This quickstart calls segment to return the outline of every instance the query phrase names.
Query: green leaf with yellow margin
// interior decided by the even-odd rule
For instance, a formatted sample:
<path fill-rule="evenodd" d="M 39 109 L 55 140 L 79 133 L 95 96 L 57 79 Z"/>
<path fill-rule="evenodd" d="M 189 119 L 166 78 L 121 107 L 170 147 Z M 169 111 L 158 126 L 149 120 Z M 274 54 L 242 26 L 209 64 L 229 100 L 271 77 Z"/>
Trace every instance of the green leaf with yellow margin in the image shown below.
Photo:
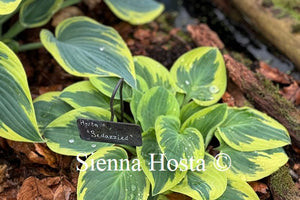
<path fill-rule="evenodd" d="M 39 129 L 41 133 L 44 133 L 44 130 L 48 125 L 51 122 L 65 113 L 73 109 L 73 108 L 62 100 L 61 100 L 59 96 L 60 96 L 61 92 L 49 92 L 44 94 L 43 94 L 36 98 L 33 103 L 38 124 Z"/>
<path fill-rule="evenodd" d="M 151 58 L 144 56 L 134 56 L 134 64 L 136 73 L 137 85 L 137 89 L 142 92 L 144 92 L 156 86 L 161 86 L 169 90 L 171 90 L 175 85 L 174 81 L 171 77 L 170 73 L 162 64 Z"/>
<path fill-rule="evenodd" d="M 192 101 L 190 102 L 189 103 L 185 105 L 181 108 L 180 119 L 182 123 L 184 122 L 190 117 L 194 114 L 203 109 L 207 107 L 201 106 L 197 104 L 193 101 Z"/>
<path fill-rule="evenodd" d="M 183 102 L 185 101 L 185 94 L 184 93 L 176 92 L 176 98 L 180 106 L 184 106 L 182 105 L 187 102 Z"/>
<path fill-rule="evenodd" d="M 91 76 L 90 81 L 94 87 L 98 89 L 99 91 L 105 95 L 110 98 L 112 95 L 113 91 L 115 88 L 120 78 L 114 77 L 92 77 Z M 129 85 L 124 82 L 123 83 L 123 87 L 122 92 L 124 102 L 125 101 L 130 101 L 132 97 L 132 89 Z M 118 90 L 116 94 L 115 99 L 120 99 L 120 95 L 119 91 L 121 90 Z"/>
<path fill-rule="evenodd" d="M 104 0 L 104 1 L 109 7 L 113 12 L 116 15 L 121 19 L 130 23 L 134 25 L 143 24 L 153 21 L 156 17 L 160 15 L 164 9 L 164 5 L 153 0 Z"/>
<path fill-rule="evenodd" d="M 240 151 L 244 151 L 265 150 L 283 146 L 290 144 L 290 138 L 288 133 L 284 126 L 265 114 L 251 108 L 244 107 L 246 108 L 228 108 L 228 115 L 226 119 L 219 128 L 219 133 L 223 140 L 231 147 L 235 149 Z"/>
<path fill-rule="evenodd" d="M 25 72 L 22 65 L 20 61 L 13 51 L 7 47 L 4 43 L 0 42 L 0 111 L 0 136 L 8 139 L 16 141 L 29 142 L 44 142 L 39 132 L 34 110 L 32 101 L 29 89 Z"/>
<path fill-rule="evenodd" d="M 138 106 L 143 95 L 143 93 L 138 91 L 139 90 L 135 89 L 133 91 L 133 95 L 131 100 L 130 103 L 130 109 L 136 123 L 138 123 L 137 114 L 137 112 Z"/>
<path fill-rule="evenodd" d="M 138 170 L 138 160 L 129 160 L 129 164 L 127 164 L 128 156 L 125 150 L 119 147 L 105 147 L 98 150 L 85 161 L 85 164 L 82 165 L 78 180 L 77 192 L 78 200 L 96 199 L 107 200 L 146 200 L 149 194 L 150 186 L 149 182 L 143 172 Z M 125 160 L 124 162 L 119 160 Z M 121 167 L 121 163 L 124 165 Z"/>
<path fill-rule="evenodd" d="M 146 200 L 169 200 L 169 198 L 163 195 L 157 195 L 155 196 L 148 196 L 150 197 Z"/>
<path fill-rule="evenodd" d="M 225 191 L 222 195 L 222 196 L 217 199 L 218 200 L 259 200 L 259 198 L 255 192 L 252 188 L 247 182 L 237 179 L 228 179 L 227 182 L 227 187 Z"/>
<path fill-rule="evenodd" d="M 177 117 L 171 116 L 161 116 L 156 119 L 155 129 L 157 141 L 161 150 L 165 155 L 168 161 L 173 160 L 177 161 L 176 165 L 182 170 L 186 170 L 189 168 L 195 169 L 199 163 L 198 164 L 198 159 L 203 159 L 205 151 L 204 148 L 204 143 L 203 138 L 201 134 L 197 129 L 189 127 L 180 132 L 180 121 Z"/>
<path fill-rule="evenodd" d="M 126 44 L 116 30 L 110 27 L 103 25 L 92 19 L 87 17 L 73 17 L 62 21 L 55 29 L 55 38 L 49 30 L 42 30 L 40 34 L 41 41 L 45 47 L 62 67 L 70 74 L 83 77 L 92 77 L 99 76 L 106 77 L 113 76 L 123 78 L 131 87 L 135 88 L 135 71 L 132 56 Z"/>
<path fill-rule="evenodd" d="M 178 103 L 174 95 L 170 92 L 164 88 L 160 86 L 157 86 L 145 92 L 141 99 L 137 109 L 137 116 L 138 120 L 141 124 L 143 130 L 146 131 L 150 128 L 154 128 L 155 126 L 155 122 L 158 116 L 163 115 L 170 115 L 174 116 L 179 117 L 180 113 L 180 108 Z"/>
<path fill-rule="evenodd" d="M 172 188 L 176 185 L 182 180 L 185 175 L 187 171 L 180 171 L 180 169 L 173 171 L 168 170 L 168 167 L 172 168 L 172 166 L 168 166 L 166 158 L 164 156 L 160 150 L 156 138 L 154 129 L 150 129 L 149 131 L 143 133 L 142 137 L 143 141 L 143 145 L 136 148 L 137 152 L 137 156 L 141 163 L 141 166 L 145 174 L 148 178 L 152 186 L 152 195 L 156 195 L 164 192 Z"/>
<path fill-rule="evenodd" d="M 231 159 L 224 159 L 221 156 L 219 162 L 221 166 L 230 166 L 226 172 L 227 176 L 231 177 L 235 177 L 245 181 L 256 181 L 268 176 L 276 171 L 288 161 L 288 158 L 283 148 L 281 147 L 276 148 L 267 150 L 253 151 L 246 152 L 242 151 L 238 151 L 228 146 L 221 138 L 217 130 L 216 135 L 221 145 L 218 149 L 221 153 L 227 154 Z"/>
<path fill-rule="evenodd" d="M 186 101 L 192 99 L 198 104 L 204 106 L 208 106 L 213 104 L 219 101 L 225 91 L 226 87 L 227 80 L 226 75 L 226 70 L 224 62 L 222 55 L 217 48 L 207 47 L 201 47 L 192 50 L 180 56 L 174 64 L 171 69 L 171 73 L 177 85 L 186 96 Z"/>
<path fill-rule="evenodd" d="M 11 13 L 15 11 L 21 2 L 23 0 L 0 0 L 0 15 L 6 15 Z"/>
<path fill-rule="evenodd" d="M 205 171 L 188 171 L 186 176 L 178 185 L 171 189 L 172 191 L 184 194 L 191 197 L 196 200 L 209 200 L 216 199 L 222 195 L 226 189 L 227 183 L 227 178 L 224 172 L 219 171 L 215 168 L 214 163 L 214 158 L 210 155 L 206 153 L 204 160 L 203 166 L 205 167 Z"/>
<path fill-rule="evenodd" d="M 148 57 L 144 56 L 134 56 L 134 62 L 136 74 L 137 84 L 137 89 L 133 89 L 133 96 L 130 105 L 131 110 L 136 122 L 138 121 L 137 118 L 137 111 L 138 105 L 143 94 L 150 89 L 157 86 L 161 86 L 171 91 L 172 91 L 175 86 L 173 79 L 171 79 L 170 73 L 163 65 L 156 61 Z"/>
<path fill-rule="evenodd" d="M 227 113 L 227 104 L 216 104 L 216 105 L 205 108 L 197 112 L 188 118 L 183 124 L 181 129 L 184 129 L 188 127 L 193 127 L 199 130 L 203 137 L 205 141 L 205 146 L 207 147 L 212 138 L 215 131 L 220 124 L 226 119 Z"/>
<path fill-rule="evenodd" d="M 55 152 L 65 155 L 70 155 L 75 156 L 81 153 L 85 154 L 89 154 L 93 152 L 102 147 L 112 146 L 113 144 L 98 142 L 94 142 L 82 140 L 79 135 L 79 131 L 77 125 L 77 119 L 89 119 L 105 121 L 110 121 L 110 112 L 102 108 L 96 107 L 90 106 L 92 107 L 84 107 L 72 110 L 59 117 L 50 123 L 46 128 L 44 132 L 45 137 L 47 140 L 47 144 L 50 149 Z"/>
<path fill-rule="evenodd" d="M 50 20 L 56 11 L 57 12 L 60 8 L 63 2 L 63 0 L 26 0 L 22 5 L 20 9 L 20 12 L 19 19 L 22 26 L 29 28 L 39 27 L 44 25 L 48 22 L 50 21 Z"/>
<path fill-rule="evenodd" d="M 106 109 L 110 109 L 110 98 L 109 98 L 97 90 L 90 82 L 91 81 L 81 81 L 71 85 L 63 90 L 60 96 L 61 99 L 73 107 L 76 108 L 84 107 L 89 106 L 93 106 L 100 107 Z"/>

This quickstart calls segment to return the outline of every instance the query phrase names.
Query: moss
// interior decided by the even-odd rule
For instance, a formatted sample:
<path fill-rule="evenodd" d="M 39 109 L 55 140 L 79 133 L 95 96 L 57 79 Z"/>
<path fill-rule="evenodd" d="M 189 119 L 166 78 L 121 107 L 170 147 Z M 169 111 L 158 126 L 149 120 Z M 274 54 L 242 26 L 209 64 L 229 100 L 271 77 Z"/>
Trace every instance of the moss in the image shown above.
<path fill-rule="evenodd" d="M 272 0 L 263 0 L 262 5 L 266 7 L 270 7 L 274 5 L 273 4 Z"/>
<path fill-rule="evenodd" d="M 292 28 L 292 32 L 295 33 L 300 33 L 300 22 L 298 23 L 293 25 Z"/>
<path fill-rule="evenodd" d="M 279 90 L 271 81 L 266 79 L 260 74 L 256 74 L 256 76 L 265 89 L 264 91 L 268 91 L 268 95 L 271 95 L 274 100 L 279 104 L 281 109 L 279 110 L 281 114 L 285 115 L 283 116 L 288 116 L 290 112 L 291 112 L 295 109 L 294 108 L 293 104 L 284 98 L 279 94 Z"/>
<path fill-rule="evenodd" d="M 242 54 L 237 52 L 232 51 L 231 53 L 230 51 L 230 54 L 233 58 L 239 62 L 243 63 L 246 67 L 251 68 L 249 67 L 253 64 L 252 60 L 251 60 Z"/>
<path fill-rule="evenodd" d="M 272 0 L 275 5 L 278 5 L 284 8 L 287 8 L 292 9 L 300 5 L 300 0 Z"/>
<path fill-rule="evenodd" d="M 165 13 L 159 16 L 155 21 L 157 21 L 160 27 L 160 29 L 164 30 L 164 31 L 168 32 L 173 29 L 173 25 L 176 17 L 177 15 L 176 11 L 171 13 Z"/>
<path fill-rule="evenodd" d="M 257 84 L 253 85 L 253 88 L 249 88 L 247 89 L 253 91 L 248 94 L 246 94 L 247 98 L 251 104 L 256 105 L 256 101 L 258 100 L 253 97 L 258 97 L 265 100 L 262 102 L 268 102 L 272 104 L 275 109 L 271 112 L 277 116 L 281 116 L 286 119 L 289 126 L 292 130 L 296 132 L 300 129 L 297 121 L 297 117 L 292 115 L 294 113 L 295 109 L 293 104 L 281 96 L 278 89 L 271 81 L 267 80 L 260 74 L 256 74 L 256 78 L 258 79 L 258 83 L 261 87 L 258 88 Z M 265 106 L 263 105 L 258 105 L 261 106 Z"/>
<path fill-rule="evenodd" d="M 270 186 L 273 192 L 273 195 L 277 196 L 277 197 L 288 200 L 296 200 L 297 193 L 294 182 L 289 174 L 289 168 L 286 166 L 284 166 L 270 176 Z"/>
<path fill-rule="evenodd" d="M 280 9 L 287 14 L 288 14 L 293 18 L 297 21 L 295 22 L 300 22 L 300 14 L 298 10 L 300 6 L 300 0 L 272 0 L 274 6 Z"/>
<path fill-rule="evenodd" d="M 179 30 L 176 35 L 183 40 L 188 43 L 192 43 L 193 41 L 189 34 L 186 34 L 188 33 L 181 31 L 183 30 Z"/>

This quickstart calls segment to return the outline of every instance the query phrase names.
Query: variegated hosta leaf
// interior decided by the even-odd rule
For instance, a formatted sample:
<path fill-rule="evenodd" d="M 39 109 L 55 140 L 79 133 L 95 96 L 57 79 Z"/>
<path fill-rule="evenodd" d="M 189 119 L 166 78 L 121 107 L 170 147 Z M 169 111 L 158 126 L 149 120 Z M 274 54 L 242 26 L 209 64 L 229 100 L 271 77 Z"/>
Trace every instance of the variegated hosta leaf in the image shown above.
<path fill-rule="evenodd" d="M 231 158 L 229 159 L 221 159 L 224 157 L 220 157 L 219 164 L 220 162 L 220 166 L 230 166 L 226 172 L 229 176 L 233 176 L 245 181 L 252 181 L 259 180 L 267 176 L 268 176 L 276 171 L 288 161 L 288 158 L 284 151 L 283 147 L 280 147 L 268 150 L 244 152 L 235 150 L 228 146 L 223 142 L 221 141 L 222 146 L 217 149 L 226 154 Z M 215 134 L 220 141 L 220 137 L 218 133 Z"/>
<path fill-rule="evenodd" d="M 183 93 L 176 92 L 176 98 L 180 106 L 184 105 L 182 104 L 185 103 L 184 101 L 185 99 L 185 94 Z"/>
<path fill-rule="evenodd" d="M 142 92 L 137 91 L 139 90 L 134 89 L 133 92 L 132 100 L 130 102 L 130 109 L 136 123 L 138 122 L 137 115 L 137 109 L 141 99 L 143 95 Z"/>
<path fill-rule="evenodd" d="M 218 171 L 214 166 L 214 158 L 210 155 L 206 153 L 204 160 L 205 171 L 188 171 L 186 176 L 178 185 L 171 189 L 172 191 L 184 194 L 193 198 L 197 200 L 208 200 L 215 199 L 221 196 L 224 192 L 226 188 L 227 184 L 227 178 L 224 172 Z"/>
<path fill-rule="evenodd" d="M 55 152 L 66 155 L 71 155 L 75 156 L 80 153 L 84 153 L 88 154 L 93 152 L 102 147 L 112 146 L 113 144 L 98 142 L 94 142 L 82 140 L 79 135 L 79 131 L 77 125 L 77 119 L 81 118 L 84 119 L 90 119 L 106 121 L 110 121 L 110 112 L 102 108 L 96 107 L 84 107 L 80 108 L 70 111 L 59 117 L 50 123 L 46 128 L 44 133 L 47 140 L 47 144 L 49 148 Z"/>
<path fill-rule="evenodd" d="M 150 128 L 154 128 L 155 126 L 155 122 L 158 116 L 163 115 L 171 115 L 179 117 L 180 111 L 179 105 L 174 95 L 164 88 L 159 86 L 151 89 L 144 93 L 142 97 L 138 106 L 137 113 L 137 117 L 141 124 L 143 130 L 146 131 Z"/>
<path fill-rule="evenodd" d="M 120 78 L 114 77 L 92 77 L 91 76 L 90 81 L 94 87 L 96 87 L 99 91 L 105 95 L 110 98 L 112 95 L 112 93 L 116 86 Z M 123 87 L 122 92 L 124 102 L 125 101 L 130 101 L 132 97 L 132 89 L 129 85 L 124 82 L 123 83 Z M 115 99 L 120 99 L 120 95 L 119 90 L 118 91 L 116 94 Z"/>
<path fill-rule="evenodd" d="M 154 196 L 149 196 L 147 200 L 169 200 L 169 198 L 163 195 L 158 195 Z"/>
<path fill-rule="evenodd" d="M 89 106 L 95 106 L 100 107 L 105 109 L 109 109 L 110 107 L 110 98 L 109 98 L 97 90 L 90 82 L 91 81 L 80 81 L 82 82 L 75 83 L 68 87 L 63 90 L 60 96 L 60 98 L 73 107 L 76 108 L 84 107 Z"/>
<path fill-rule="evenodd" d="M 286 129 L 279 123 L 270 117 L 256 110 L 249 108 L 229 108 L 227 117 L 223 124 L 219 127 L 219 131 L 220 135 L 225 142 L 231 147 L 240 151 L 244 151 L 265 150 L 283 146 L 290 144 L 290 138 L 288 133 Z"/>
<path fill-rule="evenodd" d="M 22 5 L 20 11 L 19 19 L 21 24 L 25 27 L 31 28 L 45 25 L 51 19 L 53 14 L 60 9 L 61 6 L 63 2 L 63 0 L 26 0 Z"/>
<path fill-rule="evenodd" d="M 171 116 L 161 116 L 156 120 L 155 129 L 157 141 L 161 150 L 165 155 L 168 161 L 172 160 L 176 160 L 179 168 L 187 171 L 187 166 L 191 169 L 195 169 L 199 163 L 198 160 L 204 158 L 204 152 L 205 154 L 203 138 L 201 134 L 197 129 L 189 127 L 180 132 L 180 121 L 177 117 Z"/>
<path fill-rule="evenodd" d="M 202 134 L 205 141 L 205 145 L 207 146 L 213 136 L 214 132 L 217 128 L 225 119 L 227 115 L 227 104 L 218 104 L 213 106 L 205 108 L 197 112 L 190 117 L 185 121 L 182 126 L 182 130 L 188 127 L 193 127 L 199 130 L 201 134 Z"/>
<path fill-rule="evenodd" d="M 61 92 L 49 92 L 37 97 L 34 101 L 34 107 L 37 120 L 39 129 L 44 134 L 44 130 L 48 124 L 65 113 L 73 109 L 73 108 L 62 100 L 61 100 L 59 96 L 60 96 Z"/>
<path fill-rule="evenodd" d="M 205 106 L 211 105 L 219 101 L 225 91 L 227 82 L 226 75 L 226 71 L 224 61 L 221 53 L 216 48 L 208 47 L 201 47 L 192 50 L 186 53 L 179 58 L 172 67 L 171 70 L 172 77 L 176 80 L 177 85 L 186 95 L 186 100 L 193 99 L 196 103 L 200 105 Z"/>
<path fill-rule="evenodd" d="M 109 7 L 113 12 L 116 15 L 121 19 L 130 23 L 134 25 L 143 24 L 153 21 L 156 17 L 160 15 L 164 9 L 164 5 L 153 0 L 104 0 L 104 1 Z"/>
<path fill-rule="evenodd" d="M 23 0 L 0 0 L 0 15 L 6 15 L 11 13 L 15 11 L 21 2 Z"/>
<path fill-rule="evenodd" d="M 142 171 L 134 171 L 138 169 L 137 165 L 138 160 L 129 160 L 128 156 L 125 150 L 119 147 L 105 147 L 100 149 L 88 158 L 82 165 L 78 180 L 77 192 L 78 200 L 98 199 L 105 200 L 147 200 L 148 194 L 149 196 L 150 185 L 146 177 Z M 129 162 L 129 170 L 127 170 L 127 159 Z M 121 170 L 121 164 L 123 164 L 123 170 Z"/>
<path fill-rule="evenodd" d="M 216 199 L 219 200 L 259 200 L 259 198 L 255 192 L 249 184 L 244 181 L 237 179 L 228 179 L 227 182 L 227 187 L 225 191 L 220 198 Z"/>
<path fill-rule="evenodd" d="M 204 106 L 201 106 L 197 104 L 193 101 L 185 105 L 181 108 L 180 118 L 182 123 L 186 121 L 189 117 L 201 110 L 205 108 Z"/>
<path fill-rule="evenodd" d="M 172 188 L 176 185 L 182 180 L 185 175 L 187 171 L 182 171 L 178 168 L 176 171 L 171 171 L 167 168 L 176 169 L 170 165 L 169 167 L 166 159 L 160 150 L 159 146 L 158 146 L 154 130 L 150 129 L 149 131 L 143 133 L 143 145 L 137 148 L 137 156 L 141 163 L 141 166 L 145 174 L 148 178 L 152 186 L 152 194 L 155 195 L 162 193 Z"/>
<path fill-rule="evenodd" d="M 137 83 L 137 87 L 139 91 L 144 92 L 152 88 L 152 87 L 159 86 L 165 87 L 167 89 L 172 89 L 172 88 L 175 84 L 173 80 L 171 77 L 170 73 L 163 65 L 156 61 L 151 58 L 144 56 L 135 56 L 134 58 L 134 62 L 136 74 Z"/>
<path fill-rule="evenodd" d="M 62 67 L 68 72 L 73 75 L 86 77 L 101 76 L 107 77 L 112 76 L 122 77 L 130 86 L 135 87 L 135 71 L 132 56 L 127 46 L 117 31 L 110 27 L 100 24 L 96 21 L 87 17 L 73 17 L 63 21 L 56 27 L 55 34 L 56 38 L 49 30 L 42 30 L 40 34 L 41 41 L 45 47 L 53 56 Z"/>
<path fill-rule="evenodd" d="M 0 42 L 0 136 L 11 140 L 27 142 L 44 142 L 39 132 L 34 110 L 28 85 L 25 72 L 21 63 L 16 55 L 2 42 Z"/>

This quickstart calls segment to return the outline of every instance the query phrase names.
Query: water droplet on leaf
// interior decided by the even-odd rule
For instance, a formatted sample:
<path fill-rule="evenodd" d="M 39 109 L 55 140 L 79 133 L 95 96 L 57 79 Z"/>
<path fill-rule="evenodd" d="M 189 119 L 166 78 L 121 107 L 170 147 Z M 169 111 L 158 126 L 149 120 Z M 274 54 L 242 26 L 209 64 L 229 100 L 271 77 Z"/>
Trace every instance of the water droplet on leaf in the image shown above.
<path fill-rule="evenodd" d="M 92 144 L 91 147 L 94 148 L 98 145 L 95 144 Z"/>
<path fill-rule="evenodd" d="M 104 51 L 105 48 L 104 47 L 100 47 L 99 49 L 100 51 Z"/>
<path fill-rule="evenodd" d="M 210 86 L 209 89 L 210 93 L 215 94 L 219 92 L 220 91 L 218 87 L 213 85 L 214 86 Z"/>
<path fill-rule="evenodd" d="M 136 190 L 136 186 L 134 185 L 132 185 L 131 188 L 132 191 L 135 191 Z"/>
<path fill-rule="evenodd" d="M 69 139 L 69 143 L 71 143 L 71 144 L 75 142 L 75 140 L 73 139 Z"/>
<path fill-rule="evenodd" d="M 189 85 L 190 83 L 187 79 L 185 82 L 186 85 Z"/>

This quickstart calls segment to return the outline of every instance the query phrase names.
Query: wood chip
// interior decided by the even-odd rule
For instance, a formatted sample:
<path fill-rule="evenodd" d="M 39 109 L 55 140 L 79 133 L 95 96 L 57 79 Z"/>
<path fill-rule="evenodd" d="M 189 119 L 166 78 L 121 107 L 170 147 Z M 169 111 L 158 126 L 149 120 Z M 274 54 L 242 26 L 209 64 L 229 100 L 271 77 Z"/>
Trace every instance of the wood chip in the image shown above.
<path fill-rule="evenodd" d="M 253 189 L 256 193 L 257 192 L 264 194 L 267 194 L 268 193 L 267 189 L 268 191 L 268 187 L 267 185 L 263 183 L 258 181 L 253 181 L 255 182 L 250 182 L 249 184 Z"/>
<path fill-rule="evenodd" d="M 53 193 L 51 189 L 44 184 L 38 179 L 34 177 L 28 177 L 23 183 L 19 191 L 17 196 L 17 200 L 27 200 L 31 199 L 42 200 L 53 200 Z"/>
<path fill-rule="evenodd" d="M 196 45 L 199 46 L 209 46 L 216 47 L 220 49 L 222 49 L 224 48 L 224 44 L 223 43 L 220 39 L 218 35 L 213 31 L 205 24 L 200 24 L 198 25 L 189 25 L 188 24 L 187 29 Z"/>
<path fill-rule="evenodd" d="M 286 87 L 283 88 L 280 92 L 280 94 L 288 100 L 295 104 L 296 106 L 300 105 L 300 88 L 299 84 L 295 81 L 290 86 Z"/>
<path fill-rule="evenodd" d="M 292 78 L 288 75 L 280 71 L 279 70 L 279 69 L 271 67 L 271 66 L 266 63 L 260 60 L 259 65 L 260 66 L 256 71 L 261 74 L 268 79 L 272 81 L 273 81 L 284 84 L 288 84 L 292 83 Z"/>

